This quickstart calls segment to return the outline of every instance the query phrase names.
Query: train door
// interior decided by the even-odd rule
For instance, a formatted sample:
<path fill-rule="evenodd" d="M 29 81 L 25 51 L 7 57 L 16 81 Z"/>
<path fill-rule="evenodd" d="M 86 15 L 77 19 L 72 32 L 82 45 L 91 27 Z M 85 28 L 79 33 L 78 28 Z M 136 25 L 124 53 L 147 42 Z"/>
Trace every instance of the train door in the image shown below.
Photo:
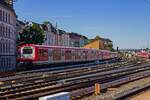
<path fill-rule="evenodd" d="M 105 51 L 102 51 L 101 55 L 102 53 L 102 60 L 105 60 Z"/>
<path fill-rule="evenodd" d="M 76 48 L 74 51 L 75 57 L 75 61 L 79 60 L 78 59 L 78 52 Z"/>
<path fill-rule="evenodd" d="M 100 51 L 96 50 L 96 60 L 100 59 L 99 58 L 99 52 Z"/>
<path fill-rule="evenodd" d="M 75 49 L 72 49 L 72 61 L 75 62 L 75 57 L 76 53 L 75 55 Z"/>
<path fill-rule="evenodd" d="M 53 62 L 57 63 L 60 62 L 61 62 L 61 49 L 59 48 L 53 48 Z"/>
<path fill-rule="evenodd" d="M 81 51 L 78 49 L 76 49 L 75 60 L 77 61 L 81 61 Z"/>
<path fill-rule="evenodd" d="M 80 50 L 81 54 L 81 61 L 84 61 L 84 50 Z"/>
<path fill-rule="evenodd" d="M 72 59 L 72 53 L 71 49 L 65 49 L 65 60 L 66 62 L 70 62 Z"/>
<path fill-rule="evenodd" d="M 49 56 L 48 60 L 49 58 L 48 63 L 53 63 L 53 59 L 52 55 L 53 51 L 52 53 L 52 48 L 49 48 L 48 51 L 48 58 Z"/>
<path fill-rule="evenodd" d="M 86 50 L 85 53 L 85 59 L 87 62 L 88 58 L 88 50 Z"/>
<path fill-rule="evenodd" d="M 82 50 L 82 54 L 83 58 L 82 57 L 83 61 L 85 61 L 86 51 L 84 50 Z"/>
<path fill-rule="evenodd" d="M 48 49 L 46 48 L 39 48 L 38 51 L 38 61 L 47 61 L 48 63 Z"/>
<path fill-rule="evenodd" d="M 88 49 L 87 52 L 87 59 L 89 62 L 90 58 L 89 60 L 90 56 L 89 58 L 90 54 Z"/>
<path fill-rule="evenodd" d="M 88 55 L 88 51 L 87 50 L 83 50 L 83 60 L 86 61 L 87 61 Z"/>
<path fill-rule="evenodd" d="M 102 53 L 99 49 L 99 60 L 100 60 L 104 59 L 102 57 Z"/>
<path fill-rule="evenodd" d="M 61 50 L 61 62 L 66 62 L 65 59 L 65 49 L 63 47 Z"/>

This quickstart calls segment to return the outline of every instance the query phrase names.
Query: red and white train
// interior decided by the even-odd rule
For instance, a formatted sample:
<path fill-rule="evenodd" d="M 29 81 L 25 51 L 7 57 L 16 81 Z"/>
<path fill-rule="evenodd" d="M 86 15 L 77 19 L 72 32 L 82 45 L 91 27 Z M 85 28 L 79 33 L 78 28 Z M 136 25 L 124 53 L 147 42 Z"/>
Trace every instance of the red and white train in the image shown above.
<path fill-rule="evenodd" d="M 136 55 L 139 57 L 149 59 L 150 57 L 150 52 L 148 51 L 139 51 L 141 52 L 137 52 Z"/>
<path fill-rule="evenodd" d="M 31 63 L 35 65 L 48 64 L 62 63 L 75 62 L 81 62 L 94 61 L 105 60 L 115 58 L 117 58 L 117 53 L 106 50 L 91 49 L 75 47 L 56 46 L 49 46 L 39 45 L 29 44 L 25 44 L 23 45 L 18 47 L 18 61 L 21 63 Z"/>

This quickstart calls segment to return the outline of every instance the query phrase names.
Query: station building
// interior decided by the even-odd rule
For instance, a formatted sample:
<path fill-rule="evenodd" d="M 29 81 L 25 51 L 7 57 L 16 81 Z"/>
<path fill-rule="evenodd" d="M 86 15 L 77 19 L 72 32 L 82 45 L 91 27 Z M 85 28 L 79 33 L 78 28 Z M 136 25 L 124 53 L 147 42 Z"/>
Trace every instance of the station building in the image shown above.
<path fill-rule="evenodd" d="M 10 71 L 15 70 L 16 60 L 16 19 L 17 17 L 13 8 L 13 0 L 0 0 L 0 72 Z"/>

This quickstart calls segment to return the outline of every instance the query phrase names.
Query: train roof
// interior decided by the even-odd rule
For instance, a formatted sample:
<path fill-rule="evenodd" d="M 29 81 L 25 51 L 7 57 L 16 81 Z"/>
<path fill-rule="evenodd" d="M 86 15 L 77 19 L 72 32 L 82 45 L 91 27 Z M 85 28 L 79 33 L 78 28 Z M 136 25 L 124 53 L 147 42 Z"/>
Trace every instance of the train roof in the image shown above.
<path fill-rule="evenodd" d="M 19 47 L 25 46 L 29 46 L 40 47 L 48 48 L 50 47 L 54 48 L 58 48 L 71 49 L 78 49 L 91 50 L 98 50 L 100 49 L 88 48 L 78 47 L 74 47 L 60 46 L 50 46 L 44 45 L 30 44 L 24 44 Z M 110 51 L 108 50 L 100 50 L 103 51 Z"/>

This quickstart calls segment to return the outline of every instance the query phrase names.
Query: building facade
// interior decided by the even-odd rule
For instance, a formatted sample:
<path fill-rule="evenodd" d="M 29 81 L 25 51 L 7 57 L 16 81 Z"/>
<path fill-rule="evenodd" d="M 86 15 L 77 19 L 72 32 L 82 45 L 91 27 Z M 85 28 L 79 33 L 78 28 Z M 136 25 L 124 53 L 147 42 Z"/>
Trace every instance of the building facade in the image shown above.
<path fill-rule="evenodd" d="M 42 27 L 44 31 L 46 40 L 45 41 L 43 44 L 43 45 L 56 46 L 69 46 L 70 38 L 68 34 L 66 34 L 68 33 L 63 30 L 57 29 L 50 23 L 48 24 L 41 24 Z"/>
<path fill-rule="evenodd" d="M 45 39 L 46 39 L 44 43 L 43 44 L 43 45 L 47 45 L 54 46 L 55 45 L 55 41 L 56 31 L 52 24 L 48 23 L 50 24 L 43 24 L 41 25 L 44 31 L 45 35 Z"/>
<path fill-rule="evenodd" d="M 73 47 L 82 47 L 87 43 L 88 39 L 88 38 L 84 36 L 77 33 L 72 33 L 74 32 L 70 33 L 69 32 L 70 41 L 70 45 L 68 46 Z"/>
<path fill-rule="evenodd" d="M 15 70 L 16 60 L 16 15 L 14 10 L 10 4 L 6 2 L 4 1 L 6 0 L 0 0 L 0 72 L 10 71 Z"/>
<path fill-rule="evenodd" d="M 92 39 L 85 45 L 82 47 L 89 48 L 101 49 L 108 50 L 113 50 L 113 45 L 111 40 L 109 39 L 102 38 L 98 36 L 97 36 L 93 39 Z"/>
<path fill-rule="evenodd" d="M 76 47 L 81 47 L 85 45 L 87 43 L 88 39 L 88 38 L 84 36 L 77 33 L 69 33 L 63 30 L 59 29 L 58 29 L 55 27 L 49 22 L 44 22 L 43 24 L 39 24 L 34 22 L 29 22 L 25 23 L 25 26 L 23 22 L 19 21 L 17 21 L 17 30 L 20 30 L 26 26 L 29 26 L 33 24 L 34 23 L 40 26 L 44 30 L 45 40 L 43 44 L 43 45 L 56 46 L 61 46 Z M 18 32 L 22 33 L 19 31 L 18 31 Z"/>
<path fill-rule="evenodd" d="M 58 29 L 58 33 L 57 31 L 58 35 L 59 38 L 58 41 L 59 46 L 69 46 L 70 38 L 68 33 L 63 30 Z"/>

